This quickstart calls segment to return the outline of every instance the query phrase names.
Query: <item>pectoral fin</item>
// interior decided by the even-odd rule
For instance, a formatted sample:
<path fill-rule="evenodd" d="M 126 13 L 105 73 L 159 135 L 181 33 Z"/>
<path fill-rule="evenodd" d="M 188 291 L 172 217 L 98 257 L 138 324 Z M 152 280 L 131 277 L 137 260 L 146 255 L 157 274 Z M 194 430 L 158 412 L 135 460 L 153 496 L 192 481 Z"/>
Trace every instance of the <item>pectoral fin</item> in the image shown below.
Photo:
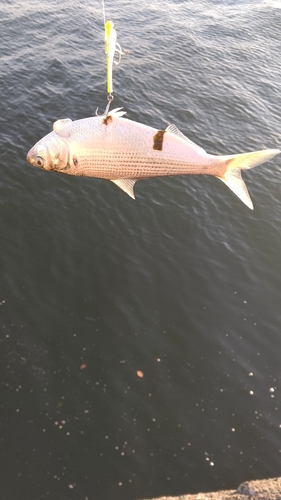
<path fill-rule="evenodd" d="M 53 131 L 62 137 L 66 137 L 70 135 L 70 130 L 67 128 L 66 128 L 71 122 L 72 124 L 72 120 L 68 118 L 64 119 L 60 119 L 53 123 Z"/>
<path fill-rule="evenodd" d="M 137 180 L 138 179 L 116 179 L 118 180 L 111 179 L 112 183 L 113 182 L 126 193 L 132 198 L 135 199 L 134 189 L 134 185 Z"/>

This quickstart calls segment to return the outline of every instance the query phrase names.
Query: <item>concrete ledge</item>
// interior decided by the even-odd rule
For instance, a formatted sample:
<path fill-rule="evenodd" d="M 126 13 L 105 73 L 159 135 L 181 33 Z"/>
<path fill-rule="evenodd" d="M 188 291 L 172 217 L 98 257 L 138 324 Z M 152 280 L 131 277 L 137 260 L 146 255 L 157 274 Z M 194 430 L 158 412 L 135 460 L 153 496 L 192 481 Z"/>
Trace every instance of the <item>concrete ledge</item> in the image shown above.
<path fill-rule="evenodd" d="M 202 493 L 183 495 L 175 497 L 165 496 L 155 499 L 146 499 L 149 500 L 249 500 L 247 499 L 256 500 L 281 500 L 281 477 L 279 478 L 275 478 L 264 480 L 251 481 L 242 483 L 236 490 L 229 490 L 207 493 Z"/>

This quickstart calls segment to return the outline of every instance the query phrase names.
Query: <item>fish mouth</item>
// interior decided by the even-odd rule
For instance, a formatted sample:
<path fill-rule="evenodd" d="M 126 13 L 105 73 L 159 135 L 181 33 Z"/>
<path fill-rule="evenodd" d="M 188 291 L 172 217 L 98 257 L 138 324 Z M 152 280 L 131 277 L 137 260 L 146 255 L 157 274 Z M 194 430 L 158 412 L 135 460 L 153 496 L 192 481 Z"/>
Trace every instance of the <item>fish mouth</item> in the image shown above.
<path fill-rule="evenodd" d="M 33 164 L 34 158 L 34 152 L 32 147 L 28 152 L 26 156 L 26 160 L 30 163 Z"/>
<path fill-rule="evenodd" d="M 26 160 L 31 164 L 39 168 L 44 168 L 44 160 L 39 154 L 38 156 L 38 151 L 33 146 L 28 152 L 26 156 Z"/>

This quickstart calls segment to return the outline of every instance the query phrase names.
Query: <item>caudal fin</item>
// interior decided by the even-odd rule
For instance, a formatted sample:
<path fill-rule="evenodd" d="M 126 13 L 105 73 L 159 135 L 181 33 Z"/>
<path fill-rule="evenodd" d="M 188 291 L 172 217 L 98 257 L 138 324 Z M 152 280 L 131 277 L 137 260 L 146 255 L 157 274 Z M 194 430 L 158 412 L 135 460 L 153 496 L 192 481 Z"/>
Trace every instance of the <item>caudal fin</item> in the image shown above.
<path fill-rule="evenodd" d="M 242 154 L 227 156 L 225 158 L 226 169 L 224 175 L 218 178 L 222 180 L 241 200 L 244 203 L 251 209 L 253 209 L 253 205 L 246 186 L 241 175 L 241 170 L 247 170 L 259 165 L 271 159 L 276 155 L 280 153 L 280 150 L 276 149 L 269 149 L 260 151 Z"/>

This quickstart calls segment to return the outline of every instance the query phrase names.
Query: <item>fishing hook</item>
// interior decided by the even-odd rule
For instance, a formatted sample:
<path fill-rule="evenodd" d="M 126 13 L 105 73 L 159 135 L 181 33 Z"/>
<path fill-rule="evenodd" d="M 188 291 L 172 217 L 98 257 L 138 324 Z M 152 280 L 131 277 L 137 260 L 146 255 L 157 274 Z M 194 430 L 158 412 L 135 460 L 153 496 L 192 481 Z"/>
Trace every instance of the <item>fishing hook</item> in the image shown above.
<path fill-rule="evenodd" d="M 107 97 L 108 103 L 103 114 L 106 116 L 104 117 L 107 117 L 112 100 L 113 102 L 114 97 L 110 92 Z"/>
<path fill-rule="evenodd" d="M 115 42 L 115 48 L 114 53 L 117 54 L 118 54 L 118 61 L 114 60 L 113 59 L 113 63 L 116 65 L 119 65 L 121 61 L 122 56 L 126 55 L 130 52 L 127 50 L 125 50 L 123 51 L 120 44 L 117 42 Z"/>
<path fill-rule="evenodd" d="M 108 102 L 104 112 L 100 115 L 99 115 L 98 110 L 99 109 L 97 106 L 95 113 L 96 116 L 104 116 L 107 117 L 109 112 L 109 110 L 111 103 L 114 99 L 114 97 L 110 92 L 107 97 Z"/>

